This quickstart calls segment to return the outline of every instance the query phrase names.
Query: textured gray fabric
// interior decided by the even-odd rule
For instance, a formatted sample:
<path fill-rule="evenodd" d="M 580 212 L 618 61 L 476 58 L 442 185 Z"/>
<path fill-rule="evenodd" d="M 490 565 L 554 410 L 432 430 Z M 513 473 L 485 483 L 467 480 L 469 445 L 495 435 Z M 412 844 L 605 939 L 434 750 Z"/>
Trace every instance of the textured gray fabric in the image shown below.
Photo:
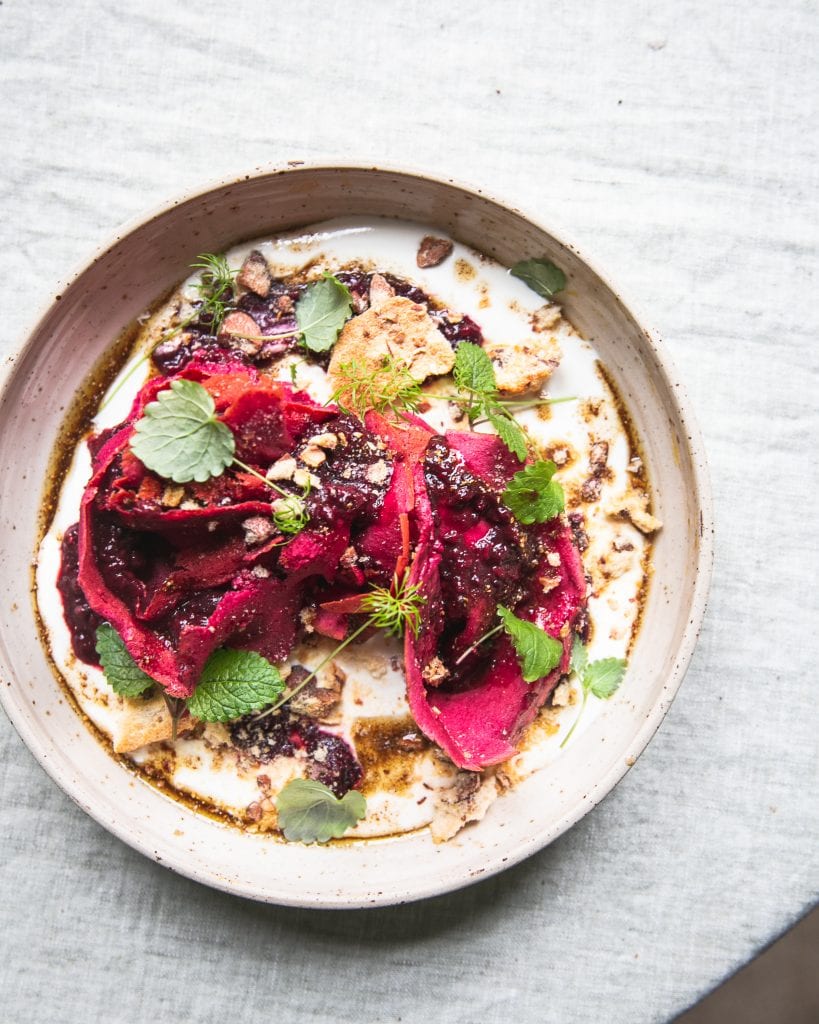
<path fill-rule="evenodd" d="M 810 1 L 591 2 L 291 4 L 244 0 L 241 4 L 6 0 L 0 7 L 0 175 L 4 346 L 11 346 L 62 277 L 120 222 L 196 183 L 268 162 L 295 159 L 403 161 L 476 182 L 566 227 L 661 328 L 692 395 L 709 447 L 718 518 L 718 556 L 707 625 L 686 683 L 658 735 L 636 768 L 599 808 L 553 846 L 507 874 L 456 894 L 405 908 L 359 912 L 302 912 L 255 905 L 197 886 L 138 856 L 86 817 L 43 775 L 4 718 L 0 721 L 2 1021 L 297 1020 L 347 1022 L 642 1022 L 667 1020 L 766 943 L 818 897 L 816 514 L 819 363 L 817 359 L 817 7 Z"/>

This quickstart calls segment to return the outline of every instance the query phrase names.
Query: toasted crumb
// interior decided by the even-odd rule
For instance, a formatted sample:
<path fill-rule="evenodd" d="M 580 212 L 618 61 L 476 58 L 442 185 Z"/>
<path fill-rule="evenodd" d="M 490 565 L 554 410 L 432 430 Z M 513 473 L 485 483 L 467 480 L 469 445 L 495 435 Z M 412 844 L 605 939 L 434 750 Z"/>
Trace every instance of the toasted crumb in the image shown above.
<path fill-rule="evenodd" d="M 434 843 L 441 843 L 451 838 L 468 823 L 482 820 L 490 806 L 498 796 L 498 788 L 494 775 L 461 771 L 457 775 L 453 784 L 437 793 L 433 820 L 429 826 Z"/>
<path fill-rule="evenodd" d="M 493 361 L 498 389 L 502 392 L 510 394 L 523 394 L 540 390 L 559 365 L 562 357 L 562 352 L 556 338 L 550 335 L 535 335 L 522 342 L 498 341 L 487 340 L 483 348 Z"/>
<path fill-rule="evenodd" d="M 620 497 L 610 502 L 606 513 L 613 517 L 629 519 L 636 528 L 645 534 L 651 534 L 662 528 L 662 522 L 647 511 L 648 497 L 647 492 L 631 488 Z"/>

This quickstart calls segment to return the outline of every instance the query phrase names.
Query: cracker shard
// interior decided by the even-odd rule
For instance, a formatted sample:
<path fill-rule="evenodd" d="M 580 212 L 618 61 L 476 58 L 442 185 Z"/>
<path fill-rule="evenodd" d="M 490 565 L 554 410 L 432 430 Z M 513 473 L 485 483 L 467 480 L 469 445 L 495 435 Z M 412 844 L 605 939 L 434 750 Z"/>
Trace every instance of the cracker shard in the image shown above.
<path fill-rule="evenodd" d="M 386 357 L 392 357 L 398 365 L 404 366 L 419 383 L 431 376 L 448 374 L 454 366 L 455 355 L 449 343 L 439 330 L 423 305 L 415 303 L 406 297 L 392 296 L 346 323 L 334 348 L 328 371 L 331 384 L 336 387 L 343 383 L 339 375 L 340 367 L 354 360 L 364 367 L 375 370 L 381 367 Z"/>

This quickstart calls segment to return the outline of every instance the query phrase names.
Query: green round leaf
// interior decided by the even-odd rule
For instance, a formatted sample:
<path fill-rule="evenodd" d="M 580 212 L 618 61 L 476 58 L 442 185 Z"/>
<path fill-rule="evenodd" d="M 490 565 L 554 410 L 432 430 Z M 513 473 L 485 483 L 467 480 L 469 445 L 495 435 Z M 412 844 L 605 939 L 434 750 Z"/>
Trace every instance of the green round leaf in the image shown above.
<path fill-rule="evenodd" d="M 332 838 L 338 838 L 366 815 L 366 801 L 360 792 L 352 789 L 339 800 L 328 787 L 318 781 L 306 779 L 295 779 L 288 783 L 281 791 L 276 799 L 279 826 L 287 840 L 310 844 L 315 842 L 326 843 Z"/>
<path fill-rule="evenodd" d="M 520 279 L 539 295 L 550 300 L 559 292 L 565 288 L 567 280 L 563 271 L 546 258 L 534 258 L 517 262 L 510 270 L 511 274 Z"/>
<path fill-rule="evenodd" d="M 325 273 L 320 280 L 308 286 L 296 304 L 295 310 L 297 325 L 305 345 L 310 351 L 319 352 L 328 351 L 335 343 L 341 330 L 352 311 L 352 297 L 348 288 L 331 274 Z"/>
<path fill-rule="evenodd" d="M 130 448 L 148 469 L 177 483 L 202 482 L 219 475 L 232 463 L 235 451 L 235 441 L 232 433 L 226 425 L 216 419 L 213 398 L 201 384 L 185 380 L 174 380 L 169 388 L 160 392 L 156 400 L 146 406 L 142 417 L 136 422 Z"/>

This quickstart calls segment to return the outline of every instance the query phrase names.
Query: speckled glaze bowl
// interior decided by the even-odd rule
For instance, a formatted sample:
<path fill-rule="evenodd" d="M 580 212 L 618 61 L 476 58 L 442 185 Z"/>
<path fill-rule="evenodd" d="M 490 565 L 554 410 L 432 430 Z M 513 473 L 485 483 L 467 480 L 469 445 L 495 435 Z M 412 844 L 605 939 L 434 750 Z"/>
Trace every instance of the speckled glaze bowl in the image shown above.
<path fill-rule="evenodd" d="M 353 907 L 409 901 L 455 889 L 509 867 L 551 842 L 590 810 L 612 789 L 645 747 L 667 711 L 688 666 L 704 611 L 712 563 L 712 511 L 702 445 L 681 386 L 656 340 L 606 280 L 578 251 L 532 218 L 477 191 L 417 173 L 370 168 L 292 166 L 282 170 L 265 170 L 190 194 L 128 226 L 64 287 L 3 372 L 0 414 L 0 568 L 4 584 L 0 598 L 0 663 L 3 705 L 21 737 L 51 777 L 100 824 L 149 857 L 203 883 L 258 900 L 308 907 Z M 595 344 L 629 410 L 648 462 L 655 509 L 665 524 L 654 545 L 654 576 L 626 683 L 578 742 L 570 746 L 551 768 L 536 774 L 492 806 L 483 822 L 436 847 L 426 831 L 391 839 L 308 847 L 245 833 L 192 811 L 144 782 L 115 760 L 80 718 L 57 684 L 39 640 L 29 586 L 42 497 L 52 447 L 72 396 L 121 330 L 186 273 L 193 253 L 222 250 L 234 242 L 334 217 L 357 214 L 397 217 L 432 224 L 508 265 L 529 254 L 549 257 L 566 271 L 570 283 L 560 299 L 572 323 Z M 42 402 L 43 384 L 63 401 Z"/>

